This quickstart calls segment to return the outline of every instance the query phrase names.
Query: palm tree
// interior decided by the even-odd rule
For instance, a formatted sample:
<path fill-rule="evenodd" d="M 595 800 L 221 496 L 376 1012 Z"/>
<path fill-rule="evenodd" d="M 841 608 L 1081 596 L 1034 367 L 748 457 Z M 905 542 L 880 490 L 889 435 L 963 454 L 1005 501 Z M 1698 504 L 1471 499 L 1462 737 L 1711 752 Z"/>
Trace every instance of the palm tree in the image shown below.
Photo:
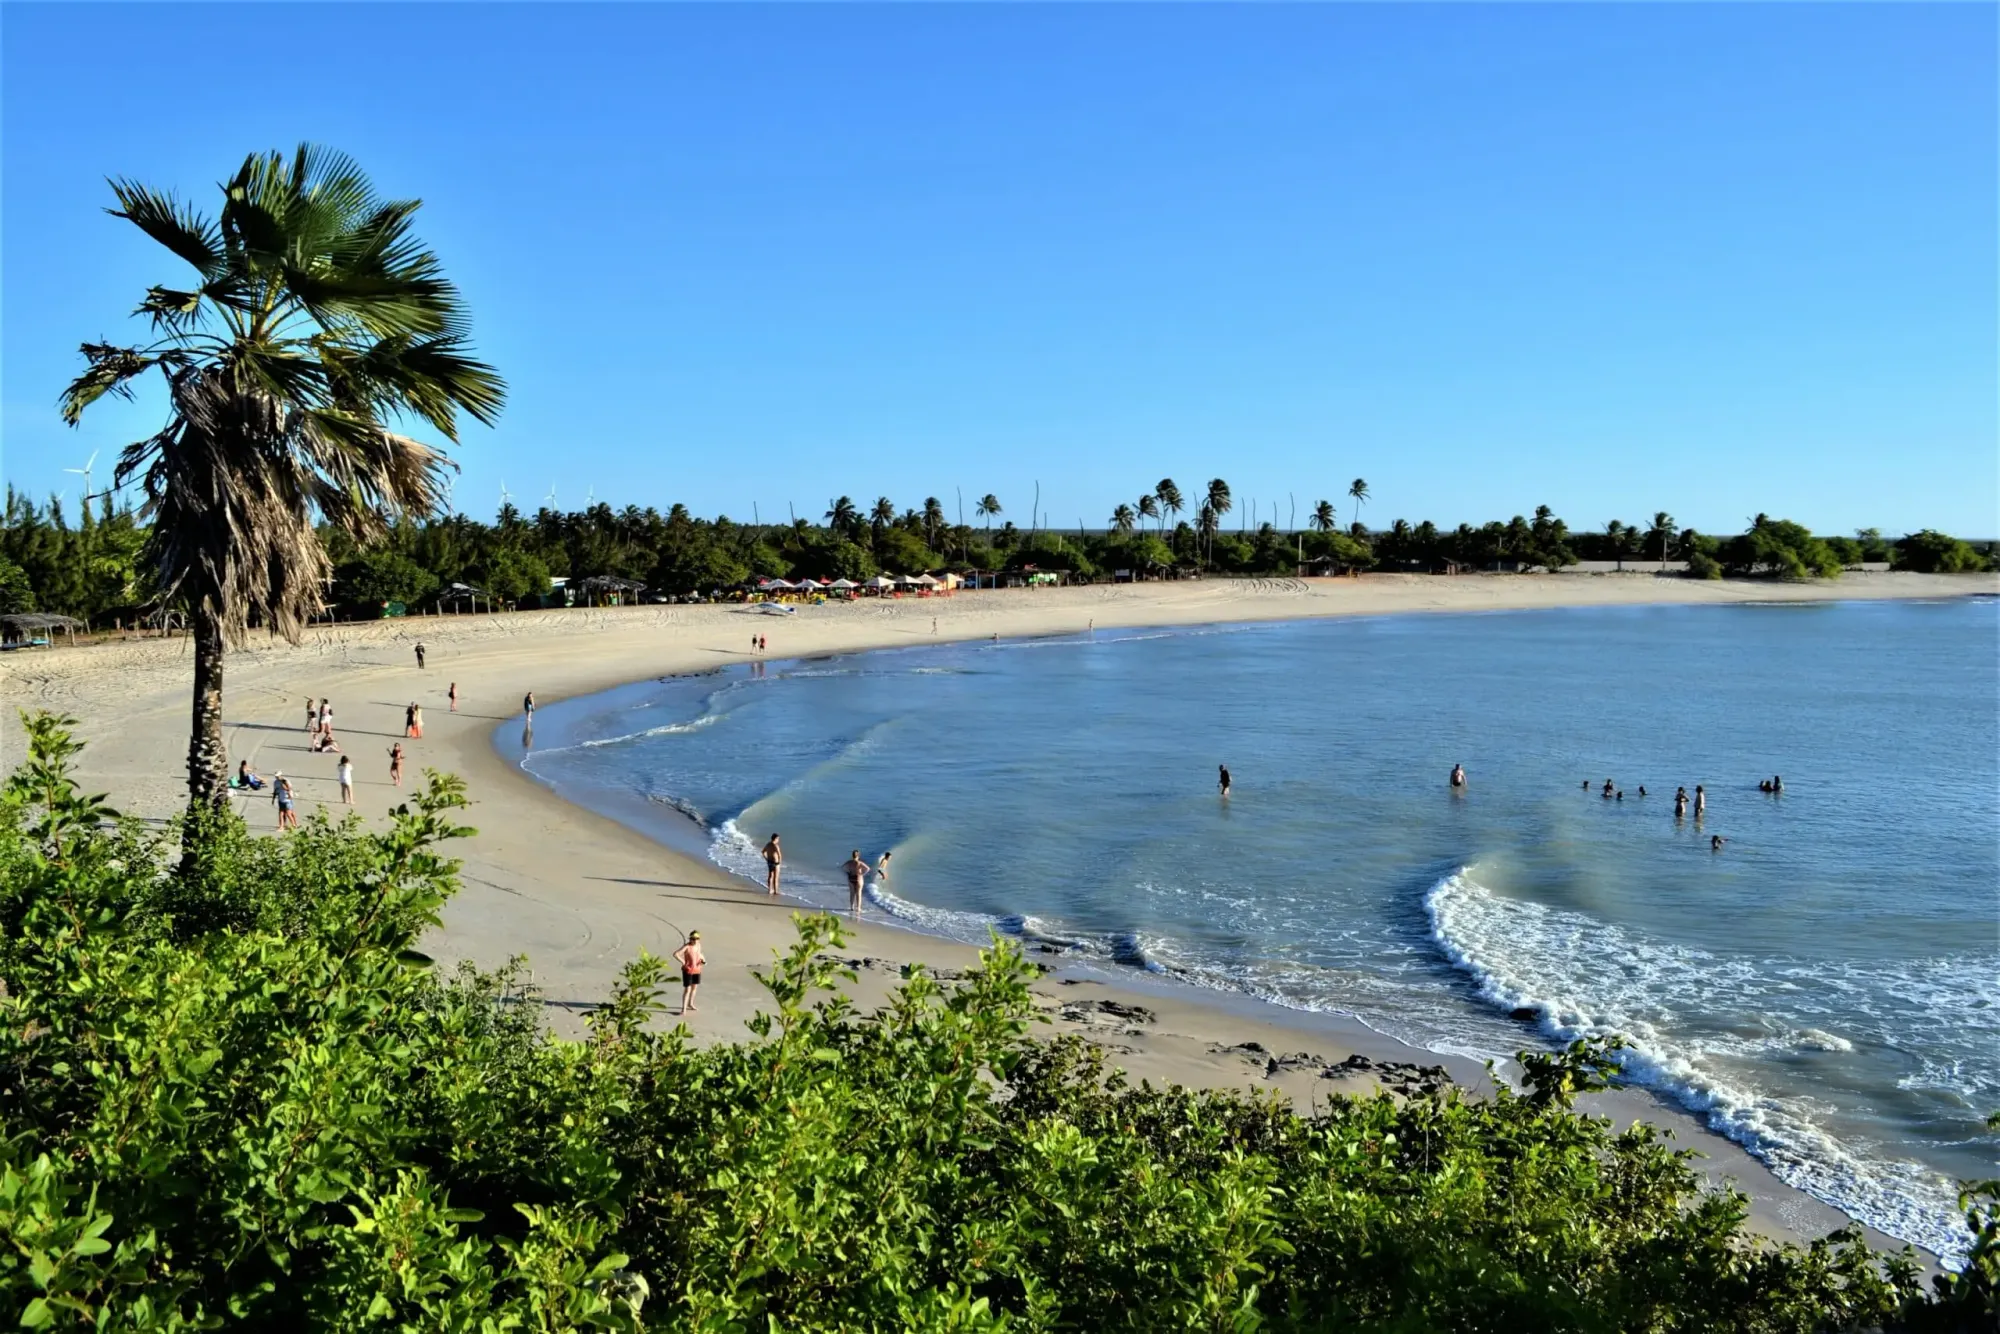
<path fill-rule="evenodd" d="M 1206 542 L 1209 560 L 1212 565 L 1212 539 L 1219 526 L 1219 515 L 1211 504 L 1203 503 L 1198 512 L 1196 529 L 1201 538 Z"/>
<path fill-rule="evenodd" d="M 1162 478 L 1153 490 L 1164 515 L 1176 516 L 1184 509 L 1184 501 L 1181 493 L 1171 478 Z"/>
<path fill-rule="evenodd" d="M 1665 511 L 1657 511 L 1653 517 L 1651 528 L 1647 535 L 1659 548 L 1660 567 L 1663 572 L 1674 540 L 1676 522 L 1673 516 Z"/>
<path fill-rule="evenodd" d="M 1622 572 L 1626 526 L 1623 522 L 1615 519 L 1606 523 L 1605 528 L 1607 542 L 1617 563 L 1617 571 Z"/>
<path fill-rule="evenodd" d="M 975 514 L 986 519 L 987 545 L 989 557 L 993 549 L 991 517 L 1003 512 L 1001 503 L 993 493 L 987 493 L 978 500 L 975 506 Z"/>
<path fill-rule="evenodd" d="M 1329 501 L 1322 499 L 1317 502 L 1309 520 L 1313 528 L 1323 533 L 1332 531 L 1336 527 L 1337 519 L 1334 507 Z"/>
<path fill-rule="evenodd" d="M 830 529 L 841 534 L 847 534 L 857 522 L 858 510 L 851 498 L 844 495 L 830 502 L 830 507 L 824 516 Z"/>
<path fill-rule="evenodd" d="M 940 500 L 935 497 L 927 497 L 923 507 L 923 521 L 927 537 L 927 545 L 935 550 L 937 546 L 937 534 L 944 524 L 945 516 Z"/>
<path fill-rule="evenodd" d="M 1355 503 L 1355 520 L 1358 525 L 1360 521 L 1360 510 L 1370 498 L 1368 483 L 1363 479 L 1357 478 L 1351 483 L 1348 494 Z"/>
<path fill-rule="evenodd" d="M 886 495 L 878 498 L 871 510 L 870 522 L 874 537 L 878 543 L 885 528 L 894 521 L 896 511 L 893 503 Z"/>
<path fill-rule="evenodd" d="M 1160 520 L 1161 512 L 1156 497 L 1149 493 L 1139 497 L 1137 504 L 1137 514 L 1142 518 Z"/>
<path fill-rule="evenodd" d="M 1111 517 L 1111 524 L 1114 530 L 1121 534 L 1128 534 L 1133 531 L 1136 515 L 1132 506 L 1121 503 L 1115 509 Z"/>
<path fill-rule="evenodd" d="M 322 609 L 331 564 L 314 528 L 316 521 L 361 543 L 379 538 L 392 519 L 435 511 L 450 462 L 441 452 L 388 428 L 395 416 L 421 419 L 455 444 L 459 410 L 487 425 L 498 419 L 506 387 L 494 369 L 470 356 L 466 311 L 437 258 L 410 229 L 418 201 L 383 201 L 351 159 L 323 148 L 303 144 L 289 160 L 277 152 L 250 155 L 225 186 L 221 213 L 212 219 L 174 195 L 114 179 L 115 216 L 128 220 L 196 271 L 192 288 L 151 287 L 137 310 L 150 318 L 155 341 L 143 347 L 83 344 L 87 366 L 61 397 L 62 417 L 73 426 L 90 404 L 109 392 L 130 398 L 132 380 L 158 368 L 169 390 L 169 417 L 159 432 L 123 450 L 114 485 L 138 475 L 153 528 L 149 551 L 163 600 L 185 604 L 195 647 L 188 809 L 197 816 L 226 804 L 229 774 L 221 721 L 225 644 L 243 642 L 252 615 L 296 643 L 304 622 Z"/>

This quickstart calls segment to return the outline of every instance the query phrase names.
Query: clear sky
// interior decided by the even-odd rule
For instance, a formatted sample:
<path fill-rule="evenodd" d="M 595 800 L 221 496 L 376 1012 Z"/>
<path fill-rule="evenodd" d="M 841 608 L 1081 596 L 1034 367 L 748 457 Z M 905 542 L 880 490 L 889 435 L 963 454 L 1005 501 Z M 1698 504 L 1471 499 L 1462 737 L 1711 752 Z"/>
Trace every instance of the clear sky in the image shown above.
<path fill-rule="evenodd" d="M 1052 523 L 1096 525 L 1168 474 L 1189 491 L 1220 474 L 1244 504 L 1306 506 L 1369 479 L 1368 520 L 1483 521 L 1548 503 L 1579 528 L 1667 509 L 1706 531 L 1737 531 L 1760 509 L 1834 533 L 1865 525 L 1999 535 L 1995 7 L 1988 5 L 896 7 L 6 5 L 4 33 L 4 467 L 11 481 L 41 492 L 77 482 L 60 471 L 154 429 L 162 404 L 101 405 L 73 432 L 55 414 L 81 340 L 142 338 L 127 314 L 148 284 L 184 277 L 178 262 L 102 209 L 114 174 L 213 200 L 245 153 L 315 139 L 356 156 L 386 194 L 424 198 L 419 227 L 466 292 L 480 349 L 512 385 L 502 425 L 464 435 L 459 507 L 490 517 L 503 477 L 519 501 L 687 503 L 699 514 L 819 516 L 834 495 L 971 503 L 990 489 L 1025 526 L 1036 480 Z"/>

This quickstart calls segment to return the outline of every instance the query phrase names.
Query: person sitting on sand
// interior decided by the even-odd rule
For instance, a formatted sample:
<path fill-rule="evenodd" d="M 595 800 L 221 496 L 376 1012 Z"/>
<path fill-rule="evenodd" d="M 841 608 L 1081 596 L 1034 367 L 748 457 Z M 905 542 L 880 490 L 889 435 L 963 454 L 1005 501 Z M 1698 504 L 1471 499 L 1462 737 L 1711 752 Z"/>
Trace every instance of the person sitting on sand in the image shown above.
<path fill-rule="evenodd" d="M 1450 786 L 1455 789 L 1462 788 L 1466 785 L 1466 775 L 1462 764 L 1455 764 L 1450 775 Z"/>
<path fill-rule="evenodd" d="M 236 785 L 240 788 L 250 790 L 261 790 L 265 785 L 261 777 L 249 769 L 247 759 L 239 762 L 239 768 L 236 778 Z"/>
<path fill-rule="evenodd" d="M 778 894 L 782 869 L 783 857 L 779 836 L 775 831 L 761 852 L 767 865 L 767 892 L 774 896 Z"/>
<path fill-rule="evenodd" d="M 871 869 L 868 863 L 861 857 L 860 850 L 856 847 L 842 867 L 847 877 L 850 893 L 850 903 L 852 912 L 858 918 L 862 910 L 863 888 L 865 878 Z"/>
<path fill-rule="evenodd" d="M 336 740 L 330 726 L 324 726 L 310 748 L 311 753 L 341 753 L 341 749 Z"/>

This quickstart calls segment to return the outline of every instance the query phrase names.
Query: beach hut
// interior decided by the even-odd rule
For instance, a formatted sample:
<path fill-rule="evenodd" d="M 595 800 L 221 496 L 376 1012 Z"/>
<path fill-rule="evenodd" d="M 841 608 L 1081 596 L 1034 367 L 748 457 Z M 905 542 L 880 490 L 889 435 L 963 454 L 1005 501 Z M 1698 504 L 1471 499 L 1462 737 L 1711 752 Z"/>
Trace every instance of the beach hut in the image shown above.
<path fill-rule="evenodd" d="M 0 647 L 11 649 L 26 647 L 49 647 L 56 632 L 67 634 L 73 646 L 75 631 L 85 628 L 83 621 L 64 615 L 45 613 L 15 613 L 0 616 Z"/>
<path fill-rule="evenodd" d="M 770 592 L 781 592 L 794 591 L 798 586 L 782 578 L 770 578 L 759 581 L 758 585 L 759 591 Z"/>
<path fill-rule="evenodd" d="M 878 575 L 866 581 L 861 585 L 863 589 L 872 591 L 878 595 L 895 590 L 897 586 L 897 581 L 886 576 Z"/>
<path fill-rule="evenodd" d="M 825 586 L 831 589 L 842 591 L 854 590 L 862 586 L 858 583 L 844 578 L 839 578 Z"/>

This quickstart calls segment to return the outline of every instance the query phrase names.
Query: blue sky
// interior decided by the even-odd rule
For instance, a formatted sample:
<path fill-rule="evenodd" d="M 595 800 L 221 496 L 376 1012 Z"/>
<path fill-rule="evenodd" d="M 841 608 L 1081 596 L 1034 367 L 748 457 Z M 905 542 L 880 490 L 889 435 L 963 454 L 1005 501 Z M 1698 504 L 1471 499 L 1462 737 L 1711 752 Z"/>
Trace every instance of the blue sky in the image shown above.
<path fill-rule="evenodd" d="M 1310 7 L 44 6 L 5 6 L 1 336 L 6 476 L 37 492 L 75 483 L 59 471 L 153 429 L 161 403 L 102 404 L 73 432 L 54 411 L 82 340 L 142 338 L 125 313 L 178 263 L 102 209 L 114 174 L 208 199 L 246 152 L 315 139 L 355 155 L 387 194 L 425 199 L 419 226 L 466 292 L 480 349 L 511 381 L 501 426 L 464 434 L 459 507 L 490 516 L 503 477 L 520 501 L 686 503 L 702 514 L 819 515 L 834 494 L 912 504 L 994 491 L 1024 524 L 1036 480 L 1052 523 L 1095 523 L 1169 474 L 1187 491 L 1219 474 L 1264 516 L 1370 483 L 1369 520 L 1481 521 L 1551 504 L 1576 527 L 1669 511 L 1707 531 L 1735 531 L 1761 509 L 1834 533 L 1863 525 L 1998 535 L 1996 12 L 1991 6 L 1328 6 Z"/>

